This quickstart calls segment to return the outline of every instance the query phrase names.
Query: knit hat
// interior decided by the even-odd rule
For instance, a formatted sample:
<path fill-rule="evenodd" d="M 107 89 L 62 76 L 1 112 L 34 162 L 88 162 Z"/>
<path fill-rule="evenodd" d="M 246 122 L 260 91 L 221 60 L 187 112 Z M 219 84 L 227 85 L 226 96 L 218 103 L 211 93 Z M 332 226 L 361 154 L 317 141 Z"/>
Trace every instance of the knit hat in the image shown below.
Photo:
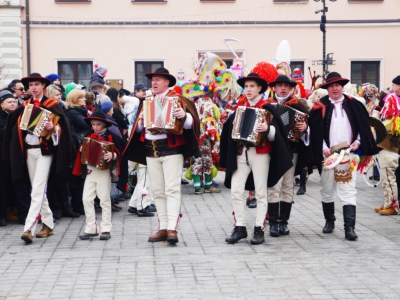
<path fill-rule="evenodd" d="M 100 66 L 97 64 L 94 65 L 95 69 L 95 72 L 99 73 L 100 75 L 104 77 L 106 74 L 108 70 L 107 68 L 103 66 Z"/>
<path fill-rule="evenodd" d="M 76 88 L 76 84 L 72 82 L 65 85 L 65 96 L 67 97 L 70 91 Z"/>
<path fill-rule="evenodd" d="M 106 100 L 101 103 L 101 110 L 103 113 L 107 113 L 111 110 L 113 106 L 113 102 L 109 100 Z"/>
<path fill-rule="evenodd" d="M 44 77 L 50 80 L 52 84 L 56 79 L 57 79 L 61 81 L 61 79 L 59 75 L 52 73 Z"/>
<path fill-rule="evenodd" d="M 395 77 L 392 82 L 393 83 L 399 85 L 400 85 L 400 74 L 399 76 Z"/>
<path fill-rule="evenodd" d="M 1 103 L 5 100 L 9 98 L 15 99 L 14 98 L 14 96 L 10 91 L 6 90 L 2 90 L 4 91 L 0 91 L 0 103 Z"/>

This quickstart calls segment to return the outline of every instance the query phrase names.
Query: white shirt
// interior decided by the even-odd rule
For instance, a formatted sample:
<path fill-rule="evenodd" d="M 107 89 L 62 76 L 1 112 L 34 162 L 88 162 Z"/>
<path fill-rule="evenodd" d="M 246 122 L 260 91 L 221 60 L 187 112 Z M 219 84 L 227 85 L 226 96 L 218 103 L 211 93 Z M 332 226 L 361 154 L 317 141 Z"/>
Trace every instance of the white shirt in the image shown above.
<path fill-rule="evenodd" d="M 145 138 L 148 140 L 154 140 L 167 139 L 167 134 L 153 134 L 149 132 L 146 132 Z M 186 119 L 184 125 L 184 129 L 191 129 L 192 127 L 193 119 L 191 115 L 192 114 L 186 113 Z M 145 127 L 139 124 L 141 123 L 138 123 L 136 130 L 136 132 L 140 133 L 143 129 Z M 156 95 L 156 97 L 161 97 L 161 98 L 166 96 L 170 90 L 168 90 L 164 92 L 164 93 Z"/>
<path fill-rule="evenodd" d="M 331 120 L 330 129 L 329 135 L 330 147 L 332 147 L 346 141 L 351 144 L 353 139 L 352 134 L 352 130 L 350 122 L 346 113 L 342 107 L 343 99 L 344 101 L 344 95 L 338 100 L 334 101 L 333 99 L 329 98 L 329 99 L 334 106 Z M 329 148 L 327 145 L 325 140 L 323 140 L 323 149 Z M 358 134 L 357 141 L 360 144 L 360 137 Z"/>

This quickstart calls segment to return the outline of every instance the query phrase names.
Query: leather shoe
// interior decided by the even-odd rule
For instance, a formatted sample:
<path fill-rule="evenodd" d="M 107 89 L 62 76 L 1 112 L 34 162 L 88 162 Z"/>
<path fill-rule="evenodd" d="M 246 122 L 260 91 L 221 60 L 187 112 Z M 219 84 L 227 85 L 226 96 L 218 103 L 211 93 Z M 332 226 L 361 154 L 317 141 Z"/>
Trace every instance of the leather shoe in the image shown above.
<path fill-rule="evenodd" d="M 280 236 L 280 232 L 278 223 L 270 223 L 270 236 L 274 237 L 278 237 Z"/>
<path fill-rule="evenodd" d="M 84 234 L 79 236 L 80 239 L 82 240 L 86 240 L 90 239 L 99 235 L 98 233 L 94 234 L 92 234 L 84 233 Z"/>
<path fill-rule="evenodd" d="M 137 216 L 140 217 L 153 217 L 154 215 L 154 213 L 148 211 L 148 207 L 146 207 L 146 208 L 142 210 L 138 210 L 137 212 Z"/>
<path fill-rule="evenodd" d="M 281 235 L 288 235 L 290 234 L 290 230 L 288 229 L 287 224 L 280 224 L 279 226 L 279 230 Z"/>
<path fill-rule="evenodd" d="M 187 180 L 183 179 L 181 179 L 181 184 L 184 185 L 189 184 L 189 182 Z"/>
<path fill-rule="evenodd" d="M 251 201 L 248 197 L 246 200 L 246 206 L 250 206 L 248 205 L 250 204 L 252 200 Z"/>
<path fill-rule="evenodd" d="M 100 240 L 109 240 L 111 237 L 110 232 L 102 232 L 100 236 Z"/>
<path fill-rule="evenodd" d="M 253 198 L 250 203 L 249 202 L 248 208 L 257 208 L 257 199 L 255 198 Z"/>
<path fill-rule="evenodd" d="M 335 227 L 335 223 L 333 222 L 326 222 L 325 226 L 324 227 L 322 232 L 326 234 L 327 233 L 332 233 L 332 232 Z"/>
<path fill-rule="evenodd" d="M 25 241 L 28 245 L 29 244 L 33 242 L 33 237 L 31 231 L 26 231 L 21 235 L 21 239 Z"/>
<path fill-rule="evenodd" d="M 240 239 L 247 238 L 247 230 L 245 226 L 235 226 L 235 227 L 230 237 L 226 238 L 225 241 L 230 244 L 233 244 L 239 241 Z"/>
<path fill-rule="evenodd" d="M 301 185 L 298 190 L 296 194 L 299 195 L 304 195 L 306 191 L 306 187 L 305 185 Z"/>
<path fill-rule="evenodd" d="M 155 206 L 150 205 L 146 207 L 146 210 L 149 212 L 157 212 L 157 210 Z"/>
<path fill-rule="evenodd" d="M 149 237 L 148 242 L 155 242 L 166 241 L 168 236 L 167 230 L 165 228 L 164 230 L 160 230 L 155 234 Z"/>
<path fill-rule="evenodd" d="M 50 229 L 45 223 L 44 225 L 43 223 L 42 228 L 39 232 L 36 233 L 36 237 L 39 238 L 43 238 L 54 234 L 53 229 Z"/>
<path fill-rule="evenodd" d="M 168 230 L 167 235 L 167 239 L 168 243 L 173 244 L 174 244 L 178 243 L 179 239 L 178 241 L 178 234 L 176 230 Z"/>
<path fill-rule="evenodd" d="M 132 214 L 137 214 L 137 208 L 131 207 L 129 207 L 127 211 Z"/>
<path fill-rule="evenodd" d="M 7 223 L 5 218 L 0 218 L 0 226 L 7 226 Z"/>
<path fill-rule="evenodd" d="M 265 239 L 264 236 L 264 232 L 259 225 L 253 228 L 255 229 L 254 230 L 253 237 L 250 242 L 253 245 L 258 245 L 264 243 Z"/>

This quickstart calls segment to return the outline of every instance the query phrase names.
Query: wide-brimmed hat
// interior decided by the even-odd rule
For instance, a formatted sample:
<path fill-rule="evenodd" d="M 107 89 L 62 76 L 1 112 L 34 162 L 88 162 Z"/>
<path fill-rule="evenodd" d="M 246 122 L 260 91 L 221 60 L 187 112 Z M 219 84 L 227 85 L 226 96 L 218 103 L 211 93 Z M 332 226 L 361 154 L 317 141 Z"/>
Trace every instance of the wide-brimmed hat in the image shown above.
<path fill-rule="evenodd" d="M 319 88 L 326 89 L 328 88 L 328 86 L 335 83 L 341 85 L 342 87 L 347 84 L 350 80 L 342 77 L 339 73 L 335 72 L 330 72 L 326 78 L 326 79 L 325 83 L 321 84 L 319 87 Z"/>
<path fill-rule="evenodd" d="M 261 94 L 265 92 L 266 91 L 268 87 L 268 83 L 256 73 L 249 73 L 248 76 L 244 77 L 241 78 L 237 80 L 237 83 L 243 88 L 246 81 L 249 80 L 256 81 L 262 88 L 260 91 Z"/>
<path fill-rule="evenodd" d="M 279 75 L 273 82 L 269 83 L 269 86 L 273 87 L 278 83 L 286 83 L 290 85 L 290 87 L 294 87 L 298 84 L 295 81 L 291 80 L 288 76 L 284 75 Z"/>
<path fill-rule="evenodd" d="M 113 125 L 110 121 L 106 119 L 106 115 L 101 111 L 94 111 L 90 117 L 85 117 L 84 119 L 86 123 L 90 126 L 91 126 L 91 121 L 100 121 L 104 123 L 105 125 L 105 127 L 109 127 Z"/>
<path fill-rule="evenodd" d="M 153 76 L 163 76 L 167 78 L 170 82 L 169 83 L 169 87 L 171 87 L 175 85 L 176 83 L 176 78 L 172 75 L 169 72 L 166 68 L 160 67 L 162 68 L 157 68 L 154 72 L 145 74 L 147 78 L 152 79 Z"/>
<path fill-rule="evenodd" d="M 22 84 L 26 87 L 29 88 L 29 82 L 34 81 L 39 81 L 45 84 L 45 87 L 49 86 L 51 83 L 51 81 L 47 78 L 43 77 L 38 73 L 31 73 L 30 75 L 21 79 Z"/>

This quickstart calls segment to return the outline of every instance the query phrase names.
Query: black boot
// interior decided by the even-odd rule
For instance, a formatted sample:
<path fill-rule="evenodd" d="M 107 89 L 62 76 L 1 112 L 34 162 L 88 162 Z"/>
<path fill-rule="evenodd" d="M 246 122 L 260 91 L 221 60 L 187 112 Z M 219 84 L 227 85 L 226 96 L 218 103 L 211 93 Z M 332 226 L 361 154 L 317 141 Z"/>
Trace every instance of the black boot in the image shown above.
<path fill-rule="evenodd" d="M 306 181 L 307 171 L 304 171 L 304 169 L 300 175 L 300 186 L 297 192 L 297 195 L 304 195 L 306 191 Z"/>
<path fill-rule="evenodd" d="M 336 219 L 335 217 L 335 213 L 334 202 L 328 203 L 326 203 L 322 202 L 323 211 L 326 222 L 322 232 L 325 233 L 332 233 L 333 229 L 335 228 L 335 224 L 334 223 Z"/>
<path fill-rule="evenodd" d="M 277 203 L 268 203 L 268 211 L 270 228 L 270 236 L 275 237 L 276 237 L 280 236 L 279 223 L 279 202 Z"/>
<path fill-rule="evenodd" d="M 356 206 L 352 205 L 346 205 L 344 206 L 343 206 L 344 226 L 345 234 L 345 238 L 349 240 L 357 240 L 358 237 L 354 230 L 355 229 L 356 211 Z"/>
<path fill-rule="evenodd" d="M 255 228 L 254 226 L 254 231 L 253 238 L 251 240 L 251 244 L 254 245 L 258 245 L 264 243 L 265 239 L 264 236 L 264 232 L 261 228 L 260 226 L 256 226 Z"/>
<path fill-rule="evenodd" d="M 257 199 L 255 198 L 253 198 L 250 203 L 249 202 L 248 208 L 257 208 Z"/>
<path fill-rule="evenodd" d="M 289 220 L 292 206 L 292 203 L 290 203 L 282 201 L 280 203 L 280 234 L 283 235 L 289 235 L 290 231 L 287 227 L 288 221 Z"/>
<path fill-rule="evenodd" d="M 240 239 L 247 238 L 247 231 L 245 226 L 235 226 L 235 227 L 230 237 L 226 238 L 225 242 L 232 244 L 238 242 Z"/>
<path fill-rule="evenodd" d="M 69 203 L 68 198 L 62 204 L 62 217 L 77 218 L 81 215 L 80 214 L 75 212 L 74 212 Z"/>

